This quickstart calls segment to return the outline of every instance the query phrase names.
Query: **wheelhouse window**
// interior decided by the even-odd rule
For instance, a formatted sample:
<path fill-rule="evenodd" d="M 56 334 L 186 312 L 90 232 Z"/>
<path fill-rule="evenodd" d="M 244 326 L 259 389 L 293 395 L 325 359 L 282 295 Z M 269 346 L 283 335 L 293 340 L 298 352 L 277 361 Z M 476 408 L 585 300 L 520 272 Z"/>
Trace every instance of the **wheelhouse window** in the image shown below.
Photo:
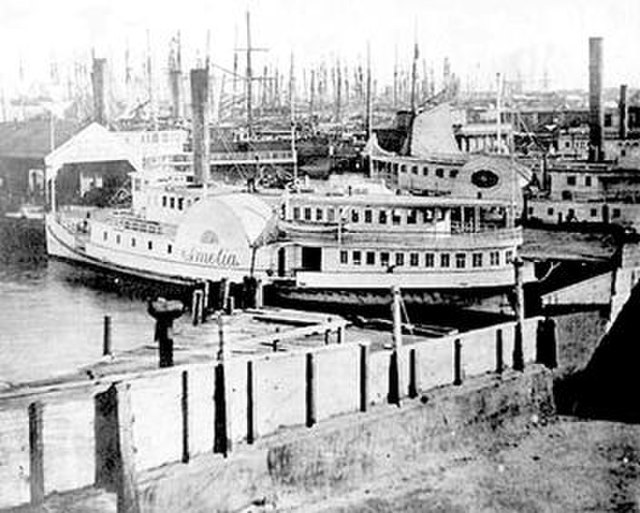
<path fill-rule="evenodd" d="M 419 265 L 419 253 L 413 252 L 411 253 L 410 254 L 410 266 L 411 266 L 415 267 Z"/>
<path fill-rule="evenodd" d="M 372 223 L 373 219 L 373 214 L 371 209 L 365 209 L 364 212 L 364 222 L 367 223 Z"/>
<path fill-rule="evenodd" d="M 401 212 L 398 210 L 393 210 L 392 215 L 392 224 L 395 225 L 400 225 L 401 223 Z"/>
<path fill-rule="evenodd" d="M 351 212 L 351 221 L 354 223 L 359 223 L 360 215 L 360 214 L 359 210 L 355 209 L 354 208 Z"/>
<path fill-rule="evenodd" d="M 177 202 L 178 208 L 178 210 L 183 210 L 184 198 L 180 197 L 182 198 L 178 198 L 178 204 Z"/>
<path fill-rule="evenodd" d="M 380 262 L 381 266 L 385 266 L 385 267 L 389 266 L 390 260 L 390 253 L 388 252 L 381 252 L 380 255 Z"/>
<path fill-rule="evenodd" d="M 169 200 L 169 206 L 171 209 L 175 209 L 175 198 L 173 197 L 172 196 Z"/>
<path fill-rule="evenodd" d="M 369 265 L 375 265 L 375 252 L 371 251 L 367 251 L 369 252 L 366 252 L 366 264 Z"/>
<path fill-rule="evenodd" d="M 335 209 L 333 208 L 329 208 L 327 212 L 327 217 L 328 222 L 335 222 Z"/>
<path fill-rule="evenodd" d="M 513 259 L 513 251 L 511 250 L 507 250 L 505 253 L 505 261 L 507 264 L 512 263 Z"/>
<path fill-rule="evenodd" d="M 427 168 L 426 166 L 422 168 L 422 172 L 423 176 L 428 176 L 428 166 Z"/>
<path fill-rule="evenodd" d="M 499 266 L 500 264 L 500 253 L 497 251 L 491 251 L 490 254 L 490 265 L 493 266 Z"/>
<path fill-rule="evenodd" d="M 474 268 L 482 267 L 483 263 L 483 257 L 482 253 L 473 253 L 472 258 L 472 263 Z"/>
<path fill-rule="evenodd" d="M 121 236 L 122 235 L 118 234 L 116 236 L 116 243 L 119 244 L 121 243 Z"/>
<path fill-rule="evenodd" d="M 162 207 L 167 207 L 167 198 L 166 196 L 162 196 Z"/>
<path fill-rule="evenodd" d="M 300 218 L 300 207 L 294 207 L 293 210 L 293 217 L 295 220 L 299 220 Z"/>
<path fill-rule="evenodd" d="M 459 172 L 459 170 L 457 169 L 450 169 L 449 172 L 449 177 L 451 178 L 455 178 L 458 176 Z"/>
<path fill-rule="evenodd" d="M 148 241 L 148 245 L 147 243 L 148 250 L 152 250 L 153 248 L 153 243 L 152 241 Z"/>
<path fill-rule="evenodd" d="M 434 219 L 434 213 L 432 209 L 428 208 L 424 209 L 423 210 L 423 222 L 426 223 L 432 223 Z"/>
<path fill-rule="evenodd" d="M 405 259 L 404 258 L 404 253 L 396 253 L 395 256 L 395 265 L 398 266 L 404 266 Z"/>
<path fill-rule="evenodd" d="M 405 172 L 406 174 L 406 167 L 404 164 L 400 166 L 400 172 L 404 174 Z"/>
<path fill-rule="evenodd" d="M 418 166 L 415 165 L 411 167 L 412 174 L 417 175 L 418 173 Z"/>
<path fill-rule="evenodd" d="M 444 177 L 444 169 L 442 168 L 437 168 L 435 173 L 437 177 L 441 178 Z"/>
<path fill-rule="evenodd" d="M 567 185 L 570 186 L 575 186 L 576 184 L 576 177 L 572 175 L 568 175 L 570 176 L 567 176 Z"/>
<path fill-rule="evenodd" d="M 341 250 L 340 253 L 340 263 L 343 264 L 348 264 L 348 251 L 344 250 Z"/>
<path fill-rule="evenodd" d="M 357 250 L 356 250 L 352 252 L 353 265 L 361 265 L 362 261 L 361 257 L 362 257 L 361 251 Z"/>
<path fill-rule="evenodd" d="M 103 233 L 103 239 L 105 242 L 108 238 L 108 233 L 109 232 L 105 231 Z"/>
<path fill-rule="evenodd" d="M 440 256 L 440 267 L 445 268 L 451 267 L 450 266 L 450 254 L 446 253 L 442 253 Z"/>
<path fill-rule="evenodd" d="M 426 253 L 425 256 L 425 267 L 434 267 L 435 257 L 434 253 Z"/>
<path fill-rule="evenodd" d="M 416 224 L 417 222 L 417 210 L 413 209 L 410 209 L 407 214 L 407 224 Z"/>
<path fill-rule="evenodd" d="M 131 242 L 131 247 L 136 247 L 136 240 L 135 238 L 131 238 L 130 244 Z"/>
<path fill-rule="evenodd" d="M 316 221 L 322 221 L 323 219 L 323 209 L 319 208 L 317 208 L 316 211 Z"/>
<path fill-rule="evenodd" d="M 456 253 L 455 258 L 455 266 L 460 269 L 466 267 L 466 254 L 462 253 Z"/>
<path fill-rule="evenodd" d="M 170 254 L 172 253 L 172 246 L 173 245 L 169 244 L 167 246 L 167 253 Z"/>
<path fill-rule="evenodd" d="M 386 210 L 380 210 L 379 213 L 379 224 L 387 224 L 388 215 Z"/>
<path fill-rule="evenodd" d="M 304 210 L 304 218 L 306 221 L 310 221 L 312 218 L 312 211 L 310 207 L 305 207 Z"/>

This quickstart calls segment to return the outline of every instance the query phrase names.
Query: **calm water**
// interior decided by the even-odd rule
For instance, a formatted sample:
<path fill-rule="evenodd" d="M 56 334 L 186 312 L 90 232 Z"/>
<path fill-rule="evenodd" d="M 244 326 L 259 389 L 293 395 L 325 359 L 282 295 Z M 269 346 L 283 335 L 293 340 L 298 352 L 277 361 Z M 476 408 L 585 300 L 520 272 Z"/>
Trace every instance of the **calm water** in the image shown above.
<path fill-rule="evenodd" d="M 153 321 L 146 312 L 146 306 L 143 300 L 124 296 L 115 291 L 101 290 L 90 281 L 96 277 L 82 275 L 87 271 L 81 271 L 64 263 L 47 261 L 36 264 L 0 264 L 0 350 L 3 356 L 0 360 L 0 381 L 16 382 L 50 377 L 70 371 L 101 358 L 102 349 L 103 317 L 108 314 L 112 316 L 113 336 L 114 351 L 129 349 L 152 342 L 153 334 Z"/>

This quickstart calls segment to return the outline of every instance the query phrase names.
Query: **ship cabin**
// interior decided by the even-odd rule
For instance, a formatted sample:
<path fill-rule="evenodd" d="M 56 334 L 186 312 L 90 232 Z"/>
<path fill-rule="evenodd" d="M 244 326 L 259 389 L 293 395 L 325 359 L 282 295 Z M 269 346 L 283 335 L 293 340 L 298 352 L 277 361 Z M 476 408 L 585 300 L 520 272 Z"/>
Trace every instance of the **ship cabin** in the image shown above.
<path fill-rule="evenodd" d="M 278 271 L 295 277 L 298 286 L 325 288 L 384 288 L 394 285 L 418 289 L 498 286 L 513 283 L 512 257 L 522 240 L 521 228 L 515 226 L 514 205 L 501 201 L 387 194 L 355 195 L 291 194 L 281 205 L 279 219 L 281 245 L 278 256 Z"/>

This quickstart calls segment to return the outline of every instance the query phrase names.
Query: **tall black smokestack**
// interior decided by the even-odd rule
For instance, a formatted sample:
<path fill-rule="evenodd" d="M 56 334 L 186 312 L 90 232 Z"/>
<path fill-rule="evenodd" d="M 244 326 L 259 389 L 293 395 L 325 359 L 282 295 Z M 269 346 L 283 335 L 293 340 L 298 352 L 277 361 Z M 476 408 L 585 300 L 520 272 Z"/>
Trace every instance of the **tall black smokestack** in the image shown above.
<path fill-rule="evenodd" d="M 589 97 L 590 119 L 589 161 L 594 162 L 600 162 L 603 158 L 603 136 L 604 116 L 603 105 L 602 82 L 603 65 L 602 64 L 602 37 L 591 37 L 589 40 Z"/>
<path fill-rule="evenodd" d="M 91 77 L 93 94 L 94 114 L 94 121 L 105 126 L 106 122 L 105 85 L 106 59 L 102 58 L 93 58 Z"/>
<path fill-rule="evenodd" d="M 192 111 L 192 131 L 193 153 L 194 180 L 196 184 L 202 184 L 209 178 L 209 135 L 207 118 L 209 110 L 208 103 L 208 68 L 202 69 L 192 69 L 190 73 Z"/>
<path fill-rule="evenodd" d="M 619 111 L 619 138 L 623 140 L 627 138 L 628 126 L 628 114 L 627 91 L 627 84 L 620 85 Z"/>

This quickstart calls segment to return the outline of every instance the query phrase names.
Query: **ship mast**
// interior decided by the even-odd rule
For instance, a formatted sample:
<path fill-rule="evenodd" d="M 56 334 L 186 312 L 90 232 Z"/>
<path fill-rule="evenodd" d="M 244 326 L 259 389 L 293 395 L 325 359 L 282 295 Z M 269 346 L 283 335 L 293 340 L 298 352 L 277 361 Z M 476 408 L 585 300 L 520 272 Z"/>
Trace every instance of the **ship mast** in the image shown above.
<path fill-rule="evenodd" d="M 295 140 L 296 133 L 295 112 L 295 87 L 294 64 L 294 55 L 291 51 L 290 69 L 289 86 L 290 119 L 291 129 L 291 149 L 293 161 L 293 175 L 294 183 L 297 183 L 298 174 L 296 153 Z"/>
<path fill-rule="evenodd" d="M 366 87 L 366 131 L 367 139 L 370 139 L 372 135 L 372 109 L 372 95 L 371 86 L 372 78 L 371 65 L 370 44 L 368 41 L 367 46 L 367 64 Z"/>
<path fill-rule="evenodd" d="M 251 53 L 252 49 L 251 44 L 250 17 L 250 12 L 246 11 L 246 41 L 247 45 L 246 52 L 246 90 L 247 126 L 247 131 L 249 139 L 251 139 L 253 135 L 252 104 L 252 76 Z"/>

